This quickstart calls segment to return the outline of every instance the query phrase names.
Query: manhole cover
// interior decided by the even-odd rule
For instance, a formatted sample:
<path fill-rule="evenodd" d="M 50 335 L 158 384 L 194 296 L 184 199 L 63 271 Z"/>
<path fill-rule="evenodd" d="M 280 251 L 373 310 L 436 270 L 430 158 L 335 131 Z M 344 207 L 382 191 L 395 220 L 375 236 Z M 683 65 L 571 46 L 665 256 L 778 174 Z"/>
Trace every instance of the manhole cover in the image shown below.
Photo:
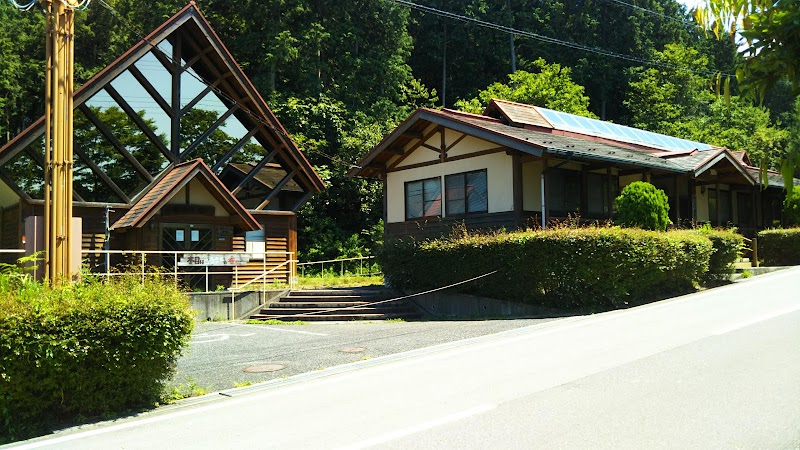
<path fill-rule="evenodd" d="M 359 353 L 363 352 L 367 349 L 363 347 L 350 347 L 346 348 L 339 350 L 344 353 Z"/>
<path fill-rule="evenodd" d="M 265 364 L 263 365 L 257 365 L 244 368 L 242 372 L 251 373 L 256 373 L 273 372 L 281 370 L 286 368 L 286 365 L 276 364 Z"/>

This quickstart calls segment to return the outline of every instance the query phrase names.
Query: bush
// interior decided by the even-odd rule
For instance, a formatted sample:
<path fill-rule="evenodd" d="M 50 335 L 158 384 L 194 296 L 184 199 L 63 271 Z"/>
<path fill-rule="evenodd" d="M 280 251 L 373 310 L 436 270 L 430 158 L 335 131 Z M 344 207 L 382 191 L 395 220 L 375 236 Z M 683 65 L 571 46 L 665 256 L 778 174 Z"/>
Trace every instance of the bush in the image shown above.
<path fill-rule="evenodd" d="M 0 435 L 14 440 L 42 433 L 50 426 L 121 413 L 139 407 L 156 404 L 161 396 L 163 385 L 174 369 L 175 360 L 188 339 L 194 323 L 188 300 L 172 283 L 153 278 L 127 277 L 106 284 L 91 280 L 68 286 L 52 288 L 19 276 L 0 274 Z"/>
<path fill-rule="evenodd" d="M 794 188 L 788 192 L 783 205 L 783 217 L 784 223 L 788 226 L 800 226 L 800 186 L 794 186 Z"/>
<path fill-rule="evenodd" d="M 617 219 L 620 225 L 626 227 L 637 227 L 648 230 L 664 231 L 671 222 L 668 217 L 669 203 L 667 195 L 661 190 L 655 188 L 652 184 L 638 180 L 626 186 L 615 200 L 615 205 L 617 213 Z"/>
<path fill-rule="evenodd" d="M 460 292 L 496 298 L 502 298 L 561 308 L 585 308 L 600 310 L 636 304 L 669 294 L 691 290 L 708 269 L 713 248 L 710 240 L 696 232 L 686 231 L 663 233 L 615 228 L 564 229 L 464 236 L 425 242 L 399 241 L 387 243 L 379 259 L 389 285 L 400 288 L 426 289 L 444 286 L 497 270 L 496 274 L 455 287 Z"/>
<path fill-rule="evenodd" d="M 800 228 L 792 228 L 790 229 L 777 229 L 765 230 L 758 233 L 758 241 L 759 257 L 763 259 L 764 265 L 771 266 L 800 265 Z"/>
<path fill-rule="evenodd" d="M 744 246 L 744 241 L 742 236 L 732 231 L 720 230 L 713 229 L 709 226 L 697 229 L 697 231 L 711 240 L 714 250 L 709 261 L 709 269 L 704 278 L 705 281 L 720 280 L 727 280 L 734 272 L 734 263 L 741 257 Z"/>

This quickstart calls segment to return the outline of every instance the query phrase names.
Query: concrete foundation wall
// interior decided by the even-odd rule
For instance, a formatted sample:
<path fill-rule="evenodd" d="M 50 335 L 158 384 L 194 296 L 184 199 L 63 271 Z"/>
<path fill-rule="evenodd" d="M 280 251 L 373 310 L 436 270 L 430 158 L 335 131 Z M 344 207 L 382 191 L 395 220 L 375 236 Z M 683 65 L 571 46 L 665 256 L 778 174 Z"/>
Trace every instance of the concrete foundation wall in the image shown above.
<path fill-rule="evenodd" d="M 432 293 L 414 297 L 410 299 L 422 313 L 431 318 L 448 319 L 511 318 L 538 317 L 555 317 L 563 315 L 552 309 L 488 298 L 462 294 Z"/>
<path fill-rule="evenodd" d="M 231 292 L 189 293 L 191 307 L 196 311 L 195 321 L 215 321 L 244 319 L 262 306 L 277 300 L 287 292 L 286 290 L 268 290 L 264 292 L 259 291 L 249 292 L 239 292 L 232 297 Z"/>

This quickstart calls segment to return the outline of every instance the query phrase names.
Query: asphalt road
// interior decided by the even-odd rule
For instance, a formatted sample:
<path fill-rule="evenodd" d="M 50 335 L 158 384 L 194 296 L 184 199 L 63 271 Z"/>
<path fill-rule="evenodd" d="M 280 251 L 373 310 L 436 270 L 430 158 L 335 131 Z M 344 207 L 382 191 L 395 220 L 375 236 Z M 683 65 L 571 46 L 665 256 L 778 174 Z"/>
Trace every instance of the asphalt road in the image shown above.
<path fill-rule="evenodd" d="M 177 363 L 177 373 L 170 385 L 176 386 L 193 384 L 209 392 L 272 380 L 355 362 L 459 340 L 487 335 L 549 321 L 554 319 L 519 319 L 513 320 L 396 322 L 388 321 L 360 322 L 314 323 L 303 325 L 256 325 L 206 322 L 197 324 L 189 347 Z M 268 373 L 260 370 L 279 369 Z"/>
<path fill-rule="evenodd" d="M 568 318 L 471 339 L 363 361 L 224 393 L 195 400 L 194 404 L 160 410 L 137 418 L 92 426 L 23 444 L 22 448 L 270 448 L 776 448 L 799 448 L 800 436 L 800 267 L 709 291 L 651 305 L 585 317 Z"/>

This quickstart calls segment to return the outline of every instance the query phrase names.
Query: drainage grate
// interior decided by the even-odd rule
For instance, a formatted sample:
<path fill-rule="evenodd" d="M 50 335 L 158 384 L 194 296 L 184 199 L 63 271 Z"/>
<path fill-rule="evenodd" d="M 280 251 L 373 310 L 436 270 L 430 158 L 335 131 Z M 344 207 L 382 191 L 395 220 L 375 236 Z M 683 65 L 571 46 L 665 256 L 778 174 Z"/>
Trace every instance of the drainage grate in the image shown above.
<path fill-rule="evenodd" d="M 242 372 L 249 373 L 256 373 L 273 372 L 285 369 L 286 367 L 285 365 L 277 364 L 264 364 L 262 365 L 257 365 L 244 368 Z"/>
<path fill-rule="evenodd" d="M 363 352 L 367 349 L 363 347 L 350 347 L 342 349 L 341 348 L 340 352 L 347 353 L 361 353 Z"/>

